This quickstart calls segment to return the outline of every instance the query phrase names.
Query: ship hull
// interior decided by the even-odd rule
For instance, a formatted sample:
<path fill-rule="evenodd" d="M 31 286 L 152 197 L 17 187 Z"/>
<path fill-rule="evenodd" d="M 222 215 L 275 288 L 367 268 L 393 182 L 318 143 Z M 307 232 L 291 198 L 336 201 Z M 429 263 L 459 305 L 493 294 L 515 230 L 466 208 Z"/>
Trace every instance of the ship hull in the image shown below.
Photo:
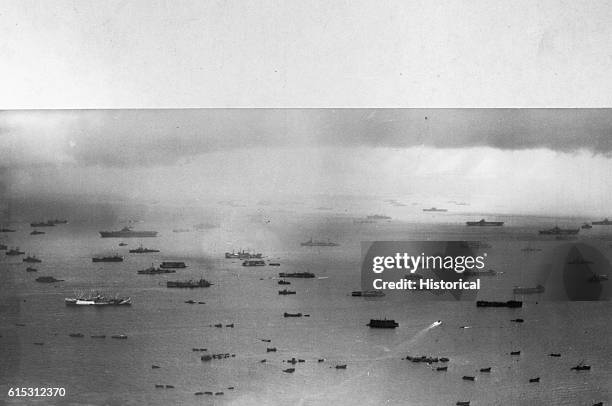
<path fill-rule="evenodd" d="M 477 221 L 473 222 L 470 221 L 466 222 L 467 227 L 468 226 L 503 226 L 504 224 L 504 222 L 483 222 Z"/>
<path fill-rule="evenodd" d="M 158 232 L 154 231 L 149 231 L 127 232 L 120 232 L 104 231 L 100 231 L 101 238 L 135 238 L 156 237 Z"/>
<path fill-rule="evenodd" d="M 368 322 L 367 326 L 371 328 L 392 329 L 399 327 L 399 324 L 393 320 L 379 320 L 371 319 L 369 324 Z"/>
<path fill-rule="evenodd" d="M 206 288 L 211 286 L 212 284 L 207 281 L 203 279 L 199 281 L 167 281 L 166 285 L 168 289 L 169 288 Z"/>
<path fill-rule="evenodd" d="M 173 269 L 186 268 L 186 264 L 182 262 L 163 262 L 159 267 L 162 269 Z"/>
<path fill-rule="evenodd" d="M 279 277 L 284 278 L 314 278 L 315 274 L 307 272 L 300 272 L 298 273 L 279 273 Z"/>
<path fill-rule="evenodd" d="M 540 230 L 539 233 L 541 235 L 573 235 L 578 234 L 579 230 L 580 229 L 569 229 L 567 230 L 561 230 L 557 231 L 547 230 Z"/>
<path fill-rule="evenodd" d="M 131 305 L 131 301 L 127 300 L 98 301 L 94 300 L 78 299 L 67 298 L 64 303 L 68 306 L 127 306 Z"/>

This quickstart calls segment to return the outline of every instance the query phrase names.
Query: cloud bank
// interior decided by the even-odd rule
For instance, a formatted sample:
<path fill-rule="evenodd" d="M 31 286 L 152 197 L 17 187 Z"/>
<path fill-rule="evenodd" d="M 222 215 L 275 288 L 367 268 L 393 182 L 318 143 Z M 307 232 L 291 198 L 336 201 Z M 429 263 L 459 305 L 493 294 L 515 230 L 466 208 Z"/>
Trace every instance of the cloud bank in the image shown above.
<path fill-rule="evenodd" d="M 332 146 L 337 147 L 376 147 L 400 149 L 421 146 L 444 149 L 459 148 L 488 147 L 503 150 L 545 149 L 569 153 L 582 150 L 608 157 L 612 152 L 612 109 L 190 109 L 170 110 L 84 110 L 0 111 L 0 158 L 4 167 L 24 167 L 53 164 L 74 164 L 80 166 L 124 167 L 173 165 L 207 153 L 260 147 L 267 148 Z"/>

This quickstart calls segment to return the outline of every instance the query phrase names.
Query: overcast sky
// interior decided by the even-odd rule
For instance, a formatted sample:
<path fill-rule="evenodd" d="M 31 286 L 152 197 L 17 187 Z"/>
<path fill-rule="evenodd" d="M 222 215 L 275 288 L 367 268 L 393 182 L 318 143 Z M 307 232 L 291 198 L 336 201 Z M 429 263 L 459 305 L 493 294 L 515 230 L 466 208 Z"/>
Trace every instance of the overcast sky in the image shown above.
<path fill-rule="evenodd" d="M 525 0 L 364 0 L 342 1 L 316 0 L 289 1 L 283 0 L 183 0 L 178 2 L 163 0 L 3 0 L 0 15 L 0 108 L 72 108 L 286 106 L 299 107 L 358 106 L 527 107 L 600 107 L 612 104 L 612 61 L 609 44 L 612 37 L 612 5 L 609 1 Z"/>
<path fill-rule="evenodd" d="M 0 112 L 0 149 L 4 180 L 10 195 L 73 194 L 111 194 L 140 199 L 170 200 L 180 196 L 187 198 L 237 198 L 262 199 L 300 195 L 415 196 L 425 202 L 438 200 L 442 202 L 455 196 L 472 200 L 477 207 L 487 210 L 500 206 L 511 212 L 605 213 L 612 190 L 609 174 L 612 170 L 612 110 L 397 109 L 196 109 L 190 110 L 9 111 Z"/>

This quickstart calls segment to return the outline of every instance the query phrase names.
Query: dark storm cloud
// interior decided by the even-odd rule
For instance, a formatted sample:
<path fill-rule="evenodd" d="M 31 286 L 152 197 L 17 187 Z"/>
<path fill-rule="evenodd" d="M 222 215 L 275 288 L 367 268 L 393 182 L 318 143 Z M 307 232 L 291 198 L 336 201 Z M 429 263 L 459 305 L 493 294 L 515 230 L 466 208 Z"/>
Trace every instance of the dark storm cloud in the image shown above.
<path fill-rule="evenodd" d="M 406 148 L 416 146 L 447 148 L 489 147 L 505 150 L 517 150 L 541 148 L 564 152 L 583 150 L 606 155 L 612 153 L 612 110 L 608 109 L 185 109 L 181 110 L 109 110 L 18 112 L 21 119 L 10 121 L 12 111 L 0 114 L 0 136 L 10 138 L 9 149 L 18 158 L 6 162 L 26 166 L 51 162 L 55 155 L 63 156 L 63 160 L 85 166 L 96 165 L 109 167 L 170 165 L 209 152 L 252 148 L 325 146 Z M 29 158 L 28 151 L 32 149 L 32 135 L 34 142 L 44 141 L 57 149 L 54 156 L 35 159 Z M 30 145 L 20 143 L 25 139 L 30 139 Z"/>
<path fill-rule="evenodd" d="M 286 130 L 286 115 L 279 111 L 259 110 L 222 110 L 125 110 L 84 112 L 84 116 L 73 137 L 65 148 L 66 153 L 82 164 L 109 166 L 141 166 L 173 164 L 180 160 L 214 151 L 243 148 L 252 148 L 260 145 L 268 146 L 282 143 Z"/>
<path fill-rule="evenodd" d="M 322 133 L 328 141 L 338 144 L 353 144 L 380 147 L 403 148 L 420 145 L 438 148 L 490 147 L 505 150 L 519 150 L 541 148 L 564 152 L 572 152 L 582 149 L 607 155 L 612 152 L 612 110 L 608 109 L 405 109 L 401 110 L 387 109 L 377 110 L 338 110 L 327 112 L 326 125 Z"/>

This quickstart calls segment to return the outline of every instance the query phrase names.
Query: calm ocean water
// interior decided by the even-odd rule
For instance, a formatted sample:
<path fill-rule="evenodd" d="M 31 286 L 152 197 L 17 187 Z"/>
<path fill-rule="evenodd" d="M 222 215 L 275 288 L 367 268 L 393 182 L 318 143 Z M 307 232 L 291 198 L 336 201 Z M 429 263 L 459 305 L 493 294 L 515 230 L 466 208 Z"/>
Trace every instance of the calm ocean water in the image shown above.
<path fill-rule="evenodd" d="M 331 212 L 301 213 L 266 207 L 255 210 L 233 208 L 218 221 L 218 227 L 196 232 L 174 233 L 173 229 L 188 228 L 204 219 L 187 211 L 164 219 L 152 213 L 143 214 L 135 229 L 160 231 L 159 238 L 122 240 L 130 245 L 119 248 L 120 239 L 100 239 L 98 230 L 119 228 L 126 223 L 71 219 L 69 224 L 42 229 L 47 234 L 31 237 L 29 223 L 10 223 L 19 231 L 5 235 L 4 241 L 42 258 L 38 273 L 28 273 L 21 257 L 0 256 L 0 401 L 10 404 L 109 405 L 227 404 L 232 405 L 352 405 L 356 404 L 453 405 L 460 400 L 470 400 L 472 405 L 587 405 L 610 400 L 612 376 L 610 341 L 610 302 L 549 302 L 526 296 L 523 309 L 477 309 L 473 302 L 431 301 L 421 294 L 390 294 L 380 299 L 351 298 L 350 291 L 360 289 L 360 241 L 421 239 L 425 240 L 490 239 L 498 262 L 490 266 L 505 273 L 487 280 L 489 299 L 511 299 L 513 285 L 535 286 L 537 277 L 532 268 L 541 252 L 521 253 L 527 239 L 536 239 L 538 227 L 555 225 L 546 219 L 512 217 L 503 228 L 469 229 L 461 225 L 466 216 L 419 214 L 401 221 L 355 224 L 352 218 Z M 133 297 L 133 306 L 125 308 L 71 308 L 63 302 L 77 290 L 91 289 Z M 239 261 L 223 259 L 224 251 L 242 248 L 256 250 L 281 263 L 281 267 L 242 267 Z M 64 398 L 8 398 L 10 387 L 65 387 Z M 278 272 L 309 270 L 324 279 L 290 280 L 297 295 L 280 296 L 276 278 Z M 183 260 L 190 266 L 170 275 L 139 275 L 135 272 L 161 260 Z M 165 280 L 197 278 L 203 276 L 214 284 L 210 289 L 166 289 Z M 448 372 L 436 372 L 434 366 L 402 360 L 408 355 L 449 356 Z M 394 330 L 372 330 L 365 326 L 370 318 L 393 317 L 401 326 Z M 312 237 L 340 242 L 340 247 L 310 248 L 298 244 Z M 194 348 L 206 348 L 209 353 L 231 353 L 237 356 L 203 363 Z M 123 263 L 91 263 L 92 256 L 117 252 L 125 256 Z M 589 238 L 606 248 L 608 230 L 591 230 Z M 34 282 L 35 277 L 48 274 L 66 281 L 49 285 Z M 128 254 L 139 244 L 162 251 L 155 254 Z M 292 375 L 281 371 L 292 366 L 283 361 L 293 357 L 303 359 Z M 580 373 L 569 369 L 583 360 L 593 368 Z M 284 311 L 310 314 L 309 318 L 282 318 Z M 193 395 L 198 391 L 224 392 L 223 396 Z M 111 334 L 128 334 L 128 340 L 110 339 Z M 235 328 L 212 328 L 215 323 L 234 324 Z M 461 380 L 463 375 L 476 375 L 475 382 Z M 155 384 L 174 385 L 173 389 L 156 389 Z M 517 316 L 526 319 L 522 324 L 508 322 Z M 478 373 L 478 369 L 491 366 L 491 374 Z M 107 334 L 107 339 L 91 339 L 94 334 Z M 84 338 L 68 337 L 76 331 L 85 334 Z M 561 352 L 561 358 L 548 357 L 549 352 Z M 334 369 L 336 364 L 347 364 L 347 370 Z M 531 377 L 540 377 L 540 383 L 528 383 Z M 277 352 L 266 353 L 266 347 L 277 347 Z M 185 304 L 190 299 L 206 304 Z M 610 248 L 601 253 L 610 259 Z M 519 357 L 508 353 L 520 349 Z"/>

